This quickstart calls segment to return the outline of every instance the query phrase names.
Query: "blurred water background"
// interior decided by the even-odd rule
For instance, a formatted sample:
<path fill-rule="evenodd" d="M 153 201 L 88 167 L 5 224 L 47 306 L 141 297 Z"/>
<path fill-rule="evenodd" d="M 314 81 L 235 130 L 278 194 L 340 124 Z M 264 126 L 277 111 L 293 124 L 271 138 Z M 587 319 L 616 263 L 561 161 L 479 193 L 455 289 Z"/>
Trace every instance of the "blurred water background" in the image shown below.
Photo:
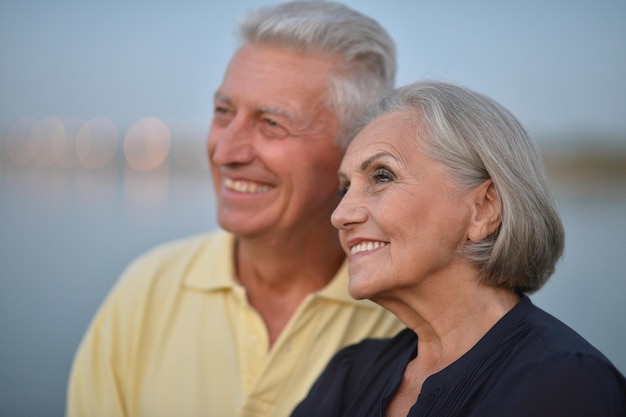
<path fill-rule="evenodd" d="M 62 0 L 54 2 L 0 0 L 0 255 L 0 416 L 59 416 L 63 415 L 66 383 L 72 357 L 93 314 L 125 266 L 138 255 L 157 244 L 215 228 L 214 205 L 204 143 L 211 112 L 212 96 L 235 44 L 233 26 L 246 9 L 268 3 L 260 0 L 235 1 L 222 5 L 192 1 L 171 2 L 95 3 Z M 400 66 L 398 85 L 429 76 L 460 82 L 491 95 L 511 109 L 539 142 L 554 186 L 567 234 L 565 254 L 548 284 L 532 298 L 536 303 L 577 330 L 626 372 L 626 123 L 626 49 L 626 2 L 576 0 L 564 3 L 532 0 L 515 5 L 486 0 L 466 4 L 456 0 L 433 2 L 354 0 L 347 3 L 379 19 L 397 40 Z"/>

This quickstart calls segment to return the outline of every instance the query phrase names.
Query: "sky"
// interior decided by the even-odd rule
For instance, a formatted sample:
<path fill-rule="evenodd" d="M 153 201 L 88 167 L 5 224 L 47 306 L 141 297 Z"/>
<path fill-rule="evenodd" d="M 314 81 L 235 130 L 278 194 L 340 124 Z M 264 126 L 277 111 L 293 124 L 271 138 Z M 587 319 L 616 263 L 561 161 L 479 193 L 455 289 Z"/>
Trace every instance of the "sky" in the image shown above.
<path fill-rule="evenodd" d="M 220 83 L 224 69 L 236 45 L 234 26 L 245 11 L 269 3 L 261 0 L 234 0 L 223 2 L 185 0 L 175 1 L 152 1 L 0 0 L 0 135 L 19 119 L 28 116 L 40 119 L 47 116 L 91 118 L 107 117 L 121 129 L 144 117 L 156 117 L 166 122 L 184 121 L 204 130 L 210 121 L 213 93 Z M 534 0 L 520 1 L 484 0 L 466 1 L 372 0 L 350 0 L 345 3 L 375 18 L 385 26 L 397 43 L 399 68 L 397 81 L 400 85 L 426 78 L 442 79 L 463 84 L 491 96 L 509 108 L 538 140 L 574 141 L 584 137 L 599 137 L 626 142 L 626 0 Z"/>

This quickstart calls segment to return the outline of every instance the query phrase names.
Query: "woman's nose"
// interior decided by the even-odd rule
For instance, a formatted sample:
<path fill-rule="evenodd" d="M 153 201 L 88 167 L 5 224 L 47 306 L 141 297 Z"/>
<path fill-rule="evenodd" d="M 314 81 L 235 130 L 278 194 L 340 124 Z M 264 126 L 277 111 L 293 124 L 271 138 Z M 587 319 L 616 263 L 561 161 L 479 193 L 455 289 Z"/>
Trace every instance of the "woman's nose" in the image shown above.
<path fill-rule="evenodd" d="M 367 209 L 363 201 L 363 199 L 358 196 L 358 190 L 354 187 L 349 188 L 340 201 L 338 205 L 331 215 L 331 222 L 336 229 L 343 230 L 349 229 L 367 221 L 368 215 Z"/>

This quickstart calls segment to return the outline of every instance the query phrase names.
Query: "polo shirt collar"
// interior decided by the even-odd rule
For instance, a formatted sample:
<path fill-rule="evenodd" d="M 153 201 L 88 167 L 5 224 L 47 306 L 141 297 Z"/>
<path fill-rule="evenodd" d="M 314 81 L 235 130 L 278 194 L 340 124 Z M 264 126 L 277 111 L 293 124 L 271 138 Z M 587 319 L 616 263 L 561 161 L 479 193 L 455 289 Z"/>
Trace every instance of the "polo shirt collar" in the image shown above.
<path fill-rule="evenodd" d="M 208 291 L 215 291 L 223 289 L 233 288 L 237 284 L 234 266 L 234 255 L 235 237 L 230 233 L 220 229 L 210 233 L 198 250 L 189 266 L 184 279 L 184 285 L 191 288 Z"/>
<path fill-rule="evenodd" d="M 235 236 L 221 229 L 209 235 L 190 264 L 184 282 L 187 287 L 208 291 L 216 291 L 235 288 L 240 286 L 237 282 L 234 265 Z M 376 306 L 371 301 L 363 300 L 355 300 L 348 294 L 348 280 L 347 261 L 344 261 L 332 281 L 314 296 L 342 303 L 364 306 Z"/>

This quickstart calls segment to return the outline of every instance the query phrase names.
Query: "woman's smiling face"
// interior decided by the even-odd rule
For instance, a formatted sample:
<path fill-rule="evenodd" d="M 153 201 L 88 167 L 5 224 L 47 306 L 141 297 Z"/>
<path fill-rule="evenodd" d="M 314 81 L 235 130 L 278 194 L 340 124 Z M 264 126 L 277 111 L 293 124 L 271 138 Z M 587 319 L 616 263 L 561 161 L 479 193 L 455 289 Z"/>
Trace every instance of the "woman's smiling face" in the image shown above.
<path fill-rule="evenodd" d="M 429 158 L 422 148 L 423 142 L 416 134 L 416 117 L 411 111 L 399 111 L 382 116 L 370 123 L 358 134 L 349 147 L 339 170 L 339 179 L 345 194 L 332 216 L 332 223 L 339 231 L 342 246 L 349 256 L 350 294 L 357 299 L 368 298 L 373 299 L 402 297 L 407 288 L 417 289 L 451 272 L 463 261 L 456 249 L 467 240 L 475 193 L 473 189 L 464 191 L 455 183 L 440 163 Z"/>

